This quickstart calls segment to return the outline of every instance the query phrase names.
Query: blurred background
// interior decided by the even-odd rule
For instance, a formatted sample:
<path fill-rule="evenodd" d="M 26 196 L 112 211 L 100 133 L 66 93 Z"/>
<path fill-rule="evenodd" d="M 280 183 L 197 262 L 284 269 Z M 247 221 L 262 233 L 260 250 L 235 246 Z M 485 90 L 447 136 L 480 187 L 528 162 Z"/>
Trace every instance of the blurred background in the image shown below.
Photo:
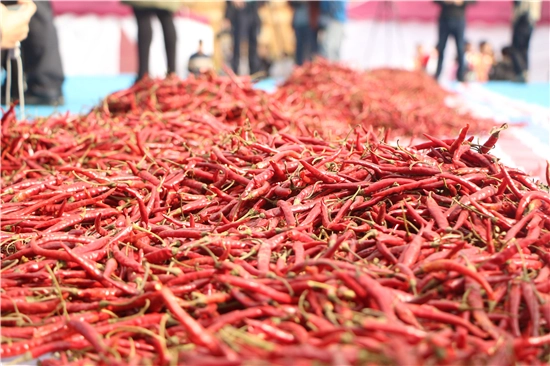
<path fill-rule="evenodd" d="M 550 1 L 544 1 L 379 1 L 125 1 L 74 1 L 52 0 L 36 2 L 39 11 L 32 18 L 29 36 L 22 44 L 27 91 L 47 89 L 36 101 L 31 94 L 26 98 L 31 115 L 48 115 L 55 111 L 86 112 L 108 94 L 130 86 L 146 73 L 154 77 L 162 77 L 172 72 L 185 79 L 189 73 L 209 69 L 224 73 L 223 65 L 241 75 L 254 74 L 260 88 L 270 91 L 298 65 L 319 55 L 358 69 L 389 67 L 422 71 L 435 76 L 438 63 L 438 45 L 442 29 L 443 3 L 467 5 L 460 15 L 463 23 L 465 68 L 463 75 L 464 83 L 457 81 L 459 67 L 456 43 L 452 33 L 445 44 L 439 80 L 444 87 L 458 91 L 478 114 L 535 125 L 532 134 L 543 141 L 542 156 L 550 156 L 550 135 L 550 49 Z M 138 58 L 138 25 L 141 24 L 142 50 Z M 18 95 L 12 87 L 13 98 Z M 233 51 L 239 44 L 240 52 Z"/>
<path fill-rule="evenodd" d="M 437 29 L 439 7 L 431 1 L 352 1 L 347 4 L 347 19 L 341 49 L 341 59 L 353 66 L 364 68 L 387 66 L 413 69 L 415 64 L 415 57 L 419 44 L 427 54 L 435 47 L 438 38 Z M 53 0 L 52 4 L 64 68 L 66 76 L 101 75 L 116 75 L 122 73 L 135 73 L 137 69 L 137 27 L 131 8 L 116 1 L 73 1 Z M 189 57 L 196 52 L 199 40 L 204 41 L 204 52 L 212 55 L 216 66 L 220 67 L 224 57 L 231 53 L 231 43 L 221 33 L 226 5 L 225 1 L 186 2 L 175 15 L 175 24 L 178 36 L 176 72 L 182 77 L 186 76 Z M 285 76 L 292 64 L 296 41 L 292 24 L 293 10 L 287 1 L 269 1 L 259 9 L 261 28 L 258 38 L 258 47 L 262 57 L 273 63 L 270 72 L 275 76 Z M 487 41 L 498 59 L 502 48 L 510 44 L 512 29 L 513 1 L 479 1 L 467 10 L 466 40 L 476 49 L 481 41 Z M 550 2 L 543 1 L 541 16 L 532 34 L 530 49 L 530 82 L 548 82 L 550 77 L 549 66 Z M 150 71 L 152 75 L 162 76 L 166 71 L 166 62 L 160 22 L 153 18 L 153 39 L 151 49 Z M 446 62 L 441 76 L 442 80 L 453 80 L 455 64 L 451 61 L 456 55 L 454 40 L 450 39 L 446 48 Z"/>

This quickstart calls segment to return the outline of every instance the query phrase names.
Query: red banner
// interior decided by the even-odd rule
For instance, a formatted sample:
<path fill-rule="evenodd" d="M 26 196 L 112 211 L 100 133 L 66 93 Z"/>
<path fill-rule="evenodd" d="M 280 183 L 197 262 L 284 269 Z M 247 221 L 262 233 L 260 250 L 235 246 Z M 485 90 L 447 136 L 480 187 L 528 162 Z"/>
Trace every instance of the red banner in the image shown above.
<path fill-rule="evenodd" d="M 132 14 L 131 7 L 123 4 L 118 1 L 75 1 L 55 0 L 51 0 L 53 9 L 55 15 L 59 15 L 69 13 L 69 14 L 82 15 L 90 14 L 102 16 L 104 15 L 119 16 L 127 16 Z M 186 11 L 184 7 L 178 14 L 180 16 L 184 16 L 203 23 L 208 23 L 208 18 Z"/>
<path fill-rule="evenodd" d="M 348 6 L 348 15 L 350 19 L 357 20 L 371 19 L 384 20 L 397 19 L 405 21 L 433 22 L 437 20 L 439 7 L 431 1 L 426 0 L 422 1 L 349 1 Z M 89 14 L 102 15 L 116 15 L 123 16 L 131 14 L 130 7 L 123 5 L 118 1 L 74 1 L 52 0 L 54 11 L 56 15 L 67 13 L 79 15 Z M 509 1 L 478 1 L 467 9 L 467 22 L 479 22 L 497 24 L 510 23 L 512 14 L 513 2 Z M 542 16 L 539 23 L 544 24 L 550 23 L 550 1 L 542 1 Z M 190 17 L 199 21 L 205 22 L 206 18 L 183 11 L 179 15 Z"/>
<path fill-rule="evenodd" d="M 350 2 L 348 8 L 348 15 L 350 19 L 359 20 L 371 19 L 382 20 L 393 20 L 398 19 L 404 21 L 435 22 L 439 14 L 439 7 L 431 1 L 424 1 L 380 1 Z M 479 1 L 467 8 L 467 22 L 478 22 L 498 24 L 510 23 L 513 9 L 513 1 Z M 539 23 L 545 24 L 550 23 L 550 1 L 542 1 L 542 16 Z"/>

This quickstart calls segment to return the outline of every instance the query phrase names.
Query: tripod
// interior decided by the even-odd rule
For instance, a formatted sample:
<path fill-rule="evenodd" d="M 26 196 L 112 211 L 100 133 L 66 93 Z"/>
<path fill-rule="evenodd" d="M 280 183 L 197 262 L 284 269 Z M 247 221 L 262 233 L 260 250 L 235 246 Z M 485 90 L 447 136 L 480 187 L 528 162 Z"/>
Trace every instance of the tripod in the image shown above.
<path fill-rule="evenodd" d="M 382 23 L 382 27 L 384 28 L 383 34 L 384 48 L 382 52 L 384 53 L 384 62 L 386 66 L 391 64 L 393 51 L 394 33 L 398 34 L 397 35 L 398 48 L 405 49 L 404 35 L 400 24 L 399 23 L 399 15 L 397 6 L 394 1 L 385 0 L 383 1 L 377 1 L 373 22 L 366 38 L 369 44 L 374 45 L 378 34 L 378 27 L 376 23 Z M 372 68 L 371 61 L 371 56 L 373 52 L 369 52 L 369 48 L 365 48 L 365 58 L 367 62 L 367 68 Z M 386 31 L 386 23 L 391 23 L 388 25 L 389 31 L 389 35 Z"/>

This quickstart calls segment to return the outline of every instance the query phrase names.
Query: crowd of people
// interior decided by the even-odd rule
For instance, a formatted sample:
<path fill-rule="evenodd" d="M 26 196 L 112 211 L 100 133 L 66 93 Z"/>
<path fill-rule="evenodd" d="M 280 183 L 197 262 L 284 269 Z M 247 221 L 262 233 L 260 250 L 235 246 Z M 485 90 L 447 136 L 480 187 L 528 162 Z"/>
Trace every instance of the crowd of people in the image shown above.
<path fill-rule="evenodd" d="M 295 64 L 300 65 L 318 55 L 332 61 L 339 61 L 341 44 L 344 36 L 344 25 L 347 19 L 346 10 L 346 1 L 292 1 L 288 2 L 293 11 L 292 26 L 295 33 L 296 44 L 295 49 Z M 262 64 L 266 65 L 265 55 L 259 55 L 257 38 L 261 27 L 261 21 L 259 15 L 259 9 L 266 3 L 261 1 L 230 0 L 226 2 L 226 7 L 224 29 L 230 29 L 233 42 L 233 53 L 231 61 L 231 67 L 235 73 L 239 73 L 242 39 L 248 44 L 249 74 L 254 74 L 259 71 L 266 71 Z"/>
<path fill-rule="evenodd" d="M 7 69 L 6 64 L 15 62 L 8 51 L 20 46 L 23 57 L 23 68 L 25 72 L 25 100 L 27 104 L 50 105 L 58 105 L 63 104 L 62 86 L 64 77 L 56 30 L 54 26 L 52 9 L 50 1 L 42 0 L 34 3 L 30 0 L 2 1 L 0 32 L 2 39 L 2 67 Z M 292 25 L 296 35 L 295 63 L 300 65 L 318 55 L 333 61 L 340 60 L 340 47 L 344 34 L 344 24 L 346 20 L 346 1 L 289 1 L 290 6 L 294 9 Z M 167 75 L 176 73 L 176 55 L 177 33 L 174 21 L 174 15 L 185 3 L 181 0 L 121 0 L 122 3 L 131 7 L 137 24 L 138 67 L 136 82 L 149 74 L 150 49 L 153 37 L 152 19 L 157 17 L 162 27 L 167 63 Z M 233 52 L 230 65 L 234 72 L 239 74 L 241 54 L 246 53 L 248 58 L 248 72 L 252 75 L 262 71 L 267 72 L 271 63 L 264 51 L 259 53 L 258 38 L 261 27 L 259 11 L 266 1 L 228 0 L 226 4 L 223 29 L 231 35 Z M 206 54 L 201 40 L 196 51 L 189 60 L 188 69 L 189 73 L 197 74 L 214 67 L 211 56 Z M 19 95 L 16 84 L 9 91 L 3 90 L 3 103 L 8 92 L 13 98 Z M 17 67 L 10 67 L 13 80 L 17 80 Z M 248 52 L 241 52 L 242 44 L 248 44 Z M 18 5 L 18 9 L 8 9 L 7 5 Z"/>
<path fill-rule="evenodd" d="M 465 40 L 466 18 L 466 9 L 476 2 L 471 0 L 434 1 L 441 7 L 438 23 L 438 43 L 431 52 L 425 53 L 422 46 L 417 47 L 416 68 L 427 70 L 430 62 L 436 62 L 435 78 L 441 75 L 447 40 L 451 36 L 455 39 L 457 51 L 456 66 L 456 80 L 463 81 L 514 80 L 512 81 L 527 81 L 529 43 L 535 25 L 541 16 L 541 0 L 515 0 L 514 7 L 511 44 L 501 50 L 501 57 L 497 60 L 490 44 L 485 41 L 480 43 L 477 52 L 472 44 Z M 62 87 L 64 76 L 50 1 L 19 0 L 15 1 L 3 1 L 0 10 L 0 35 L 2 46 L 2 67 L 13 61 L 8 50 L 20 45 L 25 73 L 25 97 L 27 104 L 59 105 L 63 103 Z M 295 62 L 299 66 L 318 55 L 332 61 L 340 61 L 340 51 L 347 19 L 346 9 L 347 1 L 324 0 L 320 1 L 288 1 L 293 11 L 292 26 L 296 37 Z M 166 54 L 168 75 L 176 72 L 176 48 L 177 34 L 174 22 L 174 14 L 184 5 L 184 0 L 140 0 L 136 1 L 125 0 L 121 2 L 132 7 L 138 30 L 138 64 L 137 81 L 149 73 L 149 57 L 153 31 L 151 21 L 152 17 L 157 17 L 162 26 Z M 234 72 L 239 75 L 242 43 L 247 43 L 248 68 L 250 74 L 267 71 L 271 62 L 258 51 L 258 36 L 262 25 L 259 11 L 266 1 L 227 0 L 223 29 L 231 35 L 233 52 L 230 64 Z M 188 65 L 189 72 L 197 74 L 213 67 L 211 56 L 204 53 L 201 41 L 195 54 L 191 56 Z M 5 5 L 18 5 L 18 9 L 8 9 Z M 12 87 L 11 94 L 19 95 Z M 16 72 L 18 68 L 12 67 L 12 71 Z"/>
<path fill-rule="evenodd" d="M 437 56 L 437 68 L 434 77 L 439 78 L 442 71 L 447 40 L 450 35 L 454 38 L 457 50 L 456 67 L 456 80 L 461 81 L 472 81 L 485 82 L 491 80 L 504 80 L 522 82 L 527 81 L 529 64 L 528 57 L 530 40 L 536 23 L 541 17 L 542 0 L 515 0 L 512 21 L 512 37 L 511 44 L 502 49 L 500 59 L 496 59 L 492 46 L 486 41 L 479 42 L 479 51 L 475 51 L 473 45 L 465 40 L 466 18 L 466 8 L 476 3 L 474 0 L 446 0 L 434 2 L 441 7 L 438 23 L 438 42 L 434 52 Z M 417 48 L 416 62 L 417 68 L 426 69 L 430 55 L 426 55 L 421 48 Z"/>
<path fill-rule="evenodd" d="M 505 81 L 518 81 L 517 76 L 514 70 L 514 66 L 512 58 L 513 48 L 508 46 L 502 48 L 500 57 L 496 56 L 492 46 L 487 40 L 482 40 L 479 44 L 477 48 L 469 41 L 465 41 L 464 50 L 464 76 L 463 81 L 470 82 Z M 438 64 L 439 54 L 436 46 L 432 50 L 426 51 L 423 45 L 419 44 L 416 49 L 415 60 L 415 69 L 430 72 L 433 67 Z M 459 66 L 459 59 L 457 56 L 455 68 L 458 72 Z"/>

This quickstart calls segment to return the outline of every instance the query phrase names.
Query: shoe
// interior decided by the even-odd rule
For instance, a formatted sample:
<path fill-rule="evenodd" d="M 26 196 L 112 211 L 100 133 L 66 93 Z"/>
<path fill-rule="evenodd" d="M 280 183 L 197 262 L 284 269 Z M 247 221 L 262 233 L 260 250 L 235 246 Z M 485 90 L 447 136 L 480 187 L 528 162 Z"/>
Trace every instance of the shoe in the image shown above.
<path fill-rule="evenodd" d="M 61 106 L 65 104 L 63 95 L 52 96 L 50 95 L 40 95 L 28 92 L 25 95 L 25 104 L 28 105 L 54 106 Z"/>
<path fill-rule="evenodd" d="M 520 75 L 516 75 L 515 79 L 513 81 L 517 83 L 526 83 L 526 79 L 524 75 L 525 74 L 518 74 Z"/>
<path fill-rule="evenodd" d="M 529 76 L 528 71 L 524 71 L 522 74 L 522 79 L 524 83 L 527 83 L 529 80 Z"/>

